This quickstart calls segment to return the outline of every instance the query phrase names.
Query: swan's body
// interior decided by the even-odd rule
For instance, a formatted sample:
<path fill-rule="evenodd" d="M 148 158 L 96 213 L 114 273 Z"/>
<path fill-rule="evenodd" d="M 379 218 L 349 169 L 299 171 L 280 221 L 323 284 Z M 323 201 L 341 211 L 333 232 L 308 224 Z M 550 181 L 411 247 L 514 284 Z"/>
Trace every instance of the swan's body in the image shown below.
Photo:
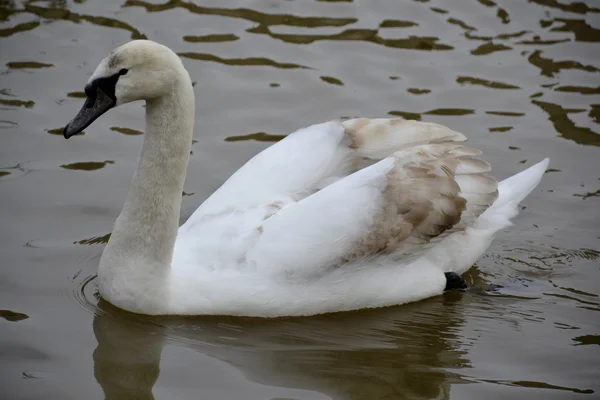
<path fill-rule="evenodd" d="M 356 119 L 323 123 L 295 132 L 252 158 L 195 211 L 178 230 L 180 206 L 194 123 L 194 98 L 190 78 L 178 57 L 166 47 L 149 41 L 133 41 L 113 51 L 100 65 L 85 88 L 90 98 L 80 113 L 65 130 L 65 138 L 81 130 L 111 106 L 142 99 L 147 101 L 146 116 L 147 129 L 142 152 L 125 204 L 101 259 L 98 274 L 100 294 L 114 305 L 130 311 L 147 314 L 219 314 L 261 316 L 307 315 L 407 303 L 443 293 L 447 272 L 463 273 L 484 253 L 497 231 L 511 224 L 509 220 L 517 214 L 517 204 L 537 186 L 548 164 L 548 159 L 500 183 L 486 174 L 490 165 L 473 157 L 480 151 L 459 144 L 466 139 L 462 134 L 436 124 L 395 119 Z"/>

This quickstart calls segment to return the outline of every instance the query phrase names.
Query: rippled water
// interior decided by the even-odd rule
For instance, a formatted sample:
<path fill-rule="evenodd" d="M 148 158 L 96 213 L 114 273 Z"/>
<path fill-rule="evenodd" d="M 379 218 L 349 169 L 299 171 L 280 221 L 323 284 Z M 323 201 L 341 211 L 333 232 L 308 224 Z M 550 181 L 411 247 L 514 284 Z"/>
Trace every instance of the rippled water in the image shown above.
<path fill-rule="evenodd" d="M 542 399 L 593 398 L 600 390 L 600 168 L 600 61 L 600 5 L 599 1 L 539 0 L 468 0 L 370 1 L 365 0 L 91 1 L 0 0 L 0 387 L 6 398 L 85 399 L 110 398 L 321 399 L 538 398 Z M 261 320 L 233 318 L 160 319 L 129 315 L 97 300 L 94 276 L 104 243 L 123 202 L 143 137 L 143 111 L 140 103 L 113 110 L 77 138 L 65 142 L 59 129 L 78 111 L 87 78 L 107 52 L 130 39 L 143 37 L 163 42 L 179 53 L 196 84 L 197 124 L 181 219 L 185 218 L 243 162 L 286 133 L 311 123 L 337 117 L 394 115 L 442 123 L 467 134 L 503 178 L 548 156 L 552 163 L 539 188 L 526 201 L 514 227 L 502 233 L 467 277 L 474 289 L 465 293 L 452 293 L 400 307 L 296 319 Z"/>

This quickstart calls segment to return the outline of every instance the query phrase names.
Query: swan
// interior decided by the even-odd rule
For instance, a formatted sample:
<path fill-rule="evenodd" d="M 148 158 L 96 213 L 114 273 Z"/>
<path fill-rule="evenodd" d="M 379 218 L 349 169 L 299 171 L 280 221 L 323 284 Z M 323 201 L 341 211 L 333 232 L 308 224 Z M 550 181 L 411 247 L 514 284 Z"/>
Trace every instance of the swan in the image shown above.
<path fill-rule="evenodd" d="M 77 134 L 111 108 L 140 99 L 146 102 L 146 131 L 141 152 L 124 205 L 100 260 L 97 279 L 100 296 L 115 306 L 134 313 L 153 315 L 230 315 L 264 317 L 299 316 L 397 305 L 439 295 L 445 290 L 466 287 L 461 276 L 484 253 L 499 230 L 509 226 L 518 212 L 518 205 L 539 183 L 549 162 L 548 158 L 500 183 L 489 175 L 490 164 L 476 157 L 481 151 L 464 145 L 465 135 L 438 124 L 393 118 L 358 118 L 320 123 L 295 131 L 250 159 L 219 188 L 178 228 L 178 223 L 195 117 L 195 100 L 191 79 L 180 58 L 170 48 L 149 40 L 133 40 L 117 48 L 102 60 L 85 87 L 86 103 L 64 129 L 65 139 Z"/>

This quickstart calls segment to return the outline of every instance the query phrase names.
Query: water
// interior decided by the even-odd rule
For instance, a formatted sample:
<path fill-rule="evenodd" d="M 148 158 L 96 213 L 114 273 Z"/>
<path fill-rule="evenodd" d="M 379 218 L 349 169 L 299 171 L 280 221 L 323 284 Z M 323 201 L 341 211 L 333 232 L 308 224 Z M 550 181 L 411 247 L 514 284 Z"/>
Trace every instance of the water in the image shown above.
<path fill-rule="evenodd" d="M 1 0 L 0 5 L 0 255 L 0 389 L 5 399 L 148 399 L 328 399 L 531 398 L 550 399 L 593 398 L 600 390 L 600 254 L 599 181 L 600 65 L 600 3 L 563 0 L 337 1 L 230 0 L 226 1 L 23 1 Z M 283 134 L 314 122 L 340 117 L 397 115 L 441 123 L 466 133 L 474 146 L 481 148 L 500 179 L 549 156 L 552 163 L 541 184 L 523 204 L 524 210 L 511 229 L 502 233 L 466 277 L 474 288 L 466 293 L 452 293 L 405 306 L 308 318 L 264 320 L 229 318 L 160 319 L 129 315 L 97 300 L 94 276 L 104 242 L 122 205 L 143 137 L 143 104 L 135 103 L 109 112 L 79 137 L 64 141 L 59 129 L 79 111 L 84 83 L 107 52 L 130 39 L 146 36 L 178 51 L 196 84 L 197 125 L 184 199 L 182 221 L 241 164 Z"/>

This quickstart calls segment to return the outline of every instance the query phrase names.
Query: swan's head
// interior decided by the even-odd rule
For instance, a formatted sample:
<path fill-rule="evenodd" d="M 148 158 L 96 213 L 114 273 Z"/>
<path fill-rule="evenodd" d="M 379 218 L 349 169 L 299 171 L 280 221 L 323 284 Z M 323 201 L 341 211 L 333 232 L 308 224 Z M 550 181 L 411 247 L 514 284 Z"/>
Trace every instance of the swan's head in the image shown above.
<path fill-rule="evenodd" d="M 64 128 L 64 137 L 68 138 L 82 131 L 105 112 L 116 106 L 138 100 L 153 100 L 171 92 L 178 80 L 186 79 L 191 86 L 189 77 L 179 57 L 167 47 L 149 40 L 134 40 L 115 49 L 105 58 L 101 61 L 85 87 L 87 98 L 84 105 L 75 118 Z"/>

